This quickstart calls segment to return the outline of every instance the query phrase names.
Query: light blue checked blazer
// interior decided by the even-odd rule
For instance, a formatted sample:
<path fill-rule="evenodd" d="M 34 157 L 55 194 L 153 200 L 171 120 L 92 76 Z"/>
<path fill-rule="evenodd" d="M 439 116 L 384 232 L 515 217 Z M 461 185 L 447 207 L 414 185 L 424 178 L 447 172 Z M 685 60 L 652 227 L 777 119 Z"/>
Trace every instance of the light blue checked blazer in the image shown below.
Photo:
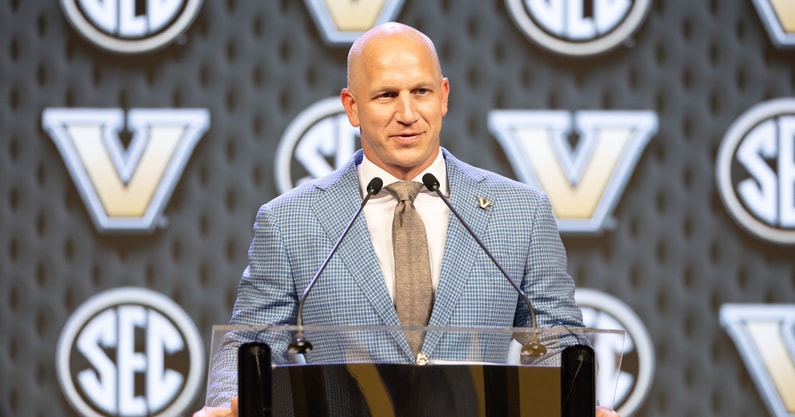
<path fill-rule="evenodd" d="M 230 325 L 264 325 L 295 324 L 299 298 L 361 203 L 357 166 L 363 158 L 360 149 L 344 167 L 325 177 L 302 185 L 262 206 L 257 215 L 249 254 L 250 262 L 240 281 L 237 299 Z M 539 327 L 582 326 L 581 312 L 574 299 L 574 282 L 567 272 L 567 259 L 547 196 L 527 185 L 463 163 L 443 148 L 452 204 L 512 277 L 531 298 Z M 515 291 L 451 212 L 443 256 L 440 280 L 429 326 L 467 326 L 530 327 L 530 313 Z M 307 298 L 303 313 L 304 325 L 400 326 L 399 320 L 376 258 L 364 216 L 360 215 Z M 394 333 L 389 337 L 374 336 L 369 345 L 371 358 L 385 362 L 414 363 L 413 354 L 402 333 Z M 223 378 L 224 371 L 234 371 L 235 358 L 230 353 L 229 360 L 212 364 L 208 404 L 227 402 L 234 395 L 236 378 L 231 372 Z M 428 333 L 421 350 L 431 359 L 456 359 L 461 341 L 454 335 Z M 485 197 L 494 204 L 487 211 L 478 207 L 478 197 Z"/>

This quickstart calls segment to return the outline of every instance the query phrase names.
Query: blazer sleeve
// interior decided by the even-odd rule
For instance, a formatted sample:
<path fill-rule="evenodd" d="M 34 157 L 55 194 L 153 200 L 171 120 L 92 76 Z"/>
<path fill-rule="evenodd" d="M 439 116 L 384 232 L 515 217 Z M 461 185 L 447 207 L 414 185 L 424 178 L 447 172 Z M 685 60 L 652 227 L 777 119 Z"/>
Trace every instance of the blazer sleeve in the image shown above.
<path fill-rule="evenodd" d="M 254 236 L 248 252 L 249 263 L 242 276 L 238 287 L 237 298 L 230 323 L 234 325 L 271 325 L 294 324 L 298 301 L 290 259 L 279 223 L 275 218 L 268 204 L 262 206 L 258 212 L 254 226 Z"/>
<path fill-rule="evenodd" d="M 270 206 L 266 204 L 259 209 L 254 225 L 254 236 L 248 252 L 249 262 L 239 282 L 237 297 L 229 325 L 242 326 L 258 326 L 288 324 L 294 324 L 298 302 L 288 254 L 284 244 L 281 231 Z M 208 406 L 217 406 L 228 405 L 232 398 L 237 395 L 237 352 L 240 345 L 253 340 L 262 340 L 265 336 L 259 332 L 248 330 L 234 330 L 225 335 L 211 361 L 206 402 Z M 288 340 L 267 340 L 274 358 L 283 357 Z"/>
<path fill-rule="evenodd" d="M 571 327 L 583 327 L 582 313 L 574 298 L 575 283 L 567 271 L 567 258 L 550 202 L 546 194 L 537 192 L 537 203 L 533 205 L 531 235 L 522 284 L 523 289 L 529 297 L 536 313 L 537 326 L 542 327 L 557 327 L 563 325 Z M 526 307 L 520 301 L 514 323 L 518 327 L 526 327 L 531 325 L 531 319 Z"/>

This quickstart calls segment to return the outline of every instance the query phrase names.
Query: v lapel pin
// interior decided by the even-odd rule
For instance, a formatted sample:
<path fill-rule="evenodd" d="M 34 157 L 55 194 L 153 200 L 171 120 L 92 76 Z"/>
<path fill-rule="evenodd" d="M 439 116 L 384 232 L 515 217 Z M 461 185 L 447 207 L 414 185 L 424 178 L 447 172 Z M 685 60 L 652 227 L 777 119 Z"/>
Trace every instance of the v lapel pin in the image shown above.
<path fill-rule="evenodd" d="M 479 209 L 480 208 L 484 210 L 488 210 L 489 207 L 493 206 L 493 202 L 489 201 L 486 197 L 477 197 Z"/>

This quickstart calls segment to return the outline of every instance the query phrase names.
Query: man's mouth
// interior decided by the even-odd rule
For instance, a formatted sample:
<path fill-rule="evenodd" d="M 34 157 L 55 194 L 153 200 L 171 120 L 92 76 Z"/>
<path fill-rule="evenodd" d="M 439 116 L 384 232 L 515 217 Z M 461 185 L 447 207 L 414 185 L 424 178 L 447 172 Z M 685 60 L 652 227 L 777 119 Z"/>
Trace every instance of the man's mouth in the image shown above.
<path fill-rule="evenodd" d="M 401 133 L 393 135 L 393 137 L 399 140 L 403 140 L 405 141 L 412 140 L 417 138 L 422 134 L 418 132 L 403 132 L 405 133 Z"/>

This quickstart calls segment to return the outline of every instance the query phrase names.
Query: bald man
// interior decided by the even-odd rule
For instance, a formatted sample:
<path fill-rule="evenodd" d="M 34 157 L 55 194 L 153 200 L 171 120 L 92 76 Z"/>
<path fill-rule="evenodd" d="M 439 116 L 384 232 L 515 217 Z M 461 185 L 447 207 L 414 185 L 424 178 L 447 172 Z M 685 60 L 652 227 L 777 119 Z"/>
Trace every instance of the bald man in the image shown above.
<path fill-rule="evenodd" d="M 386 23 L 365 33 L 352 45 L 348 57 L 348 86 L 339 94 L 350 124 L 361 131 L 362 148 L 340 169 L 327 176 L 301 185 L 262 206 L 257 214 L 248 265 L 241 279 L 230 324 L 255 326 L 295 324 L 299 298 L 360 204 L 372 177 L 380 177 L 385 186 L 398 181 L 421 181 L 424 174 L 431 173 L 439 180 L 441 190 L 503 266 L 531 298 L 539 327 L 583 327 L 581 312 L 574 300 L 574 284 L 567 272 L 566 256 L 547 195 L 526 185 L 461 162 L 439 144 L 443 118 L 447 114 L 450 86 L 442 71 L 434 43 L 418 30 L 399 23 Z M 413 202 L 426 228 L 433 304 L 427 326 L 530 327 L 531 316 L 524 302 L 437 194 L 423 189 Z M 383 190 L 371 198 L 307 299 L 302 314 L 304 325 L 398 326 L 402 324 L 395 309 L 395 265 L 392 242 L 392 221 L 397 199 Z M 237 416 L 236 387 L 236 349 L 243 339 L 227 344 L 212 364 L 206 407 L 195 416 Z M 412 364 L 418 356 L 401 332 L 373 342 L 369 356 L 378 362 Z M 422 342 L 419 353 L 431 360 L 457 358 L 455 335 L 429 333 Z M 478 206 L 479 196 L 494 203 L 487 211 Z M 274 357 L 283 356 L 286 346 L 274 345 Z M 599 415 L 610 416 L 609 410 L 599 409 Z"/>

